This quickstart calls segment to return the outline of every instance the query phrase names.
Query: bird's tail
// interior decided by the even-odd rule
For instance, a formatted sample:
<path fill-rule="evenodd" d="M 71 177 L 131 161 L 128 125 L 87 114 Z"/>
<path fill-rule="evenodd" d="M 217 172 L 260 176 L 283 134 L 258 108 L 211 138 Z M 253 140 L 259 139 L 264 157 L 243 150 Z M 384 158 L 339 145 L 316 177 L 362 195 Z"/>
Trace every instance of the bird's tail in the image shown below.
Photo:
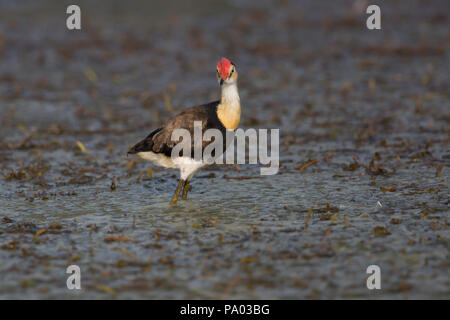
<path fill-rule="evenodd" d="M 152 151 L 154 143 L 153 142 L 153 136 L 160 131 L 161 131 L 162 128 L 158 128 L 148 135 L 147 137 L 136 144 L 128 150 L 127 155 L 130 154 L 136 154 L 140 152 Z"/>
<path fill-rule="evenodd" d="M 127 155 L 127 156 L 131 154 L 135 154 L 139 152 L 136 147 L 138 145 L 136 145 L 134 146 L 128 150 Z"/>
<path fill-rule="evenodd" d="M 151 150 L 151 146 L 149 146 L 149 142 L 152 142 L 147 140 L 149 139 L 144 139 L 136 144 L 128 150 L 127 155 L 132 154 L 136 154 L 140 152 L 143 152 Z"/>

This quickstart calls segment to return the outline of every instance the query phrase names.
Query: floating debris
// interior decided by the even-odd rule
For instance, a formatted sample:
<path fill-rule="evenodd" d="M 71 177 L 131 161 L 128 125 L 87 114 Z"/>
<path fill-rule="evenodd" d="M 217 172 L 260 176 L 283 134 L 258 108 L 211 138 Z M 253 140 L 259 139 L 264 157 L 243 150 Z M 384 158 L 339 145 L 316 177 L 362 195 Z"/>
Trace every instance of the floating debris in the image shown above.
<path fill-rule="evenodd" d="M 110 187 L 110 188 L 112 191 L 116 190 L 116 187 L 115 176 L 113 176 L 112 181 Z"/>
<path fill-rule="evenodd" d="M 427 210 L 423 210 L 420 215 L 420 219 L 424 219 L 429 214 Z"/>
<path fill-rule="evenodd" d="M 92 82 L 96 82 L 98 79 L 97 74 L 91 68 L 87 68 L 84 70 L 84 74 L 89 81 Z"/>
<path fill-rule="evenodd" d="M 301 173 L 307 168 L 318 163 L 320 161 L 316 159 L 317 160 L 313 160 L 307 163 L 300 167 L 300 173 Z"/>
<path fill-rule="evenodd" d="M 115 295 L 117 294 L 116 290 L 115 290 L 111 287 L 105 285 L 99 284 L 98 286 L 97 284 L 97 289 L 100 291 L 107 293 L 111 295 Z"/>
<path fill-rule="evenodd" d="M 5 216 L 3 217 L 2 218 L 2 223 L 5 224 L 14 222 L 14 220 L 6 216 Z"/>
<path fill-rule="evenodd" d="M 342 167 L 344 171 L 354 171 L 360 168 L 361 166 L 355 159 L 353 162 L 347 165 L 345 165 Z"/>
<path fill-rule="evenodd" d="M 33 238 L 33 240 L 35 240 L 40 236 L 48 231 L 48 230 L 44 228 L 45 229 L 42 229 L 37 232 L 36 233 Z"/>
<path fill-rule="evenodd" d="M 401 219 L 394 217 L 393 216 L 390 220 L 390 223 L 393 224 L 399 224 L 403 221 Z"/>
<path fill-rule="evenodd" d="M 167 110 L 170 115 L 173 111 L 171 100 L 171 98 L 168 92 L 164 92 L 164 99 L 166 110 Z"/>
<path fill-rule="evenodd" d="M 76 143 L 78 147 L 83 153 L 87 154 L 87 151 L 84 145 L 81 141 L 77 141 Z"/>
<path fill-rule="evenodd" d="M 313 207 L 312 205 L 308 211 L 307 216 L 305 222 L 305 230 L 307 230 L 310 217 L 313 211 Z"/>
<path fill-rule="evenodd" d="M 372 232 L 375 236 L 386 236 L 391 234 L 387 228 L 382 226 L 375 226 Z"/>
<path fill-rule="evenodd" d="M 133 242 L 134 240 L 134 239 L 124 236 L 120 236 L 112 235 L 107 237 L 103 240 L 106 242 Z"/>
<path fill-rule="evenodd" d="M 384 192 L 395 192 L 396 190 L 396 188 L 394 187 L 380 187 L 380 190 Z"/>

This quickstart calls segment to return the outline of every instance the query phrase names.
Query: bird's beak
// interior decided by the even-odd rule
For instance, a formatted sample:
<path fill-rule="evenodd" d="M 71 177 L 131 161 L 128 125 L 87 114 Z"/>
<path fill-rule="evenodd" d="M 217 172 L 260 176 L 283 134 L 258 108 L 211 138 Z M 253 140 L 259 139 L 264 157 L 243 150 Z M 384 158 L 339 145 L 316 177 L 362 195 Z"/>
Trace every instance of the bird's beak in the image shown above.
<path fill-rule="evenodd" d="M 224 82 L 224 79 L 222 78 L 219 79 L 219 83 L 221 86 Z"/>

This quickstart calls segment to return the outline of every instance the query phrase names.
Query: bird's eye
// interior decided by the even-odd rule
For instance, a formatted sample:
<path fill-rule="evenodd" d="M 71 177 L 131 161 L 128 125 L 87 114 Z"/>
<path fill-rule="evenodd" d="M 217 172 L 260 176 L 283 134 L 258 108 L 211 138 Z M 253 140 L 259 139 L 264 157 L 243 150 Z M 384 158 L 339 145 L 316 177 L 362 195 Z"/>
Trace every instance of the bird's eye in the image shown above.
<path fill-rule="evenodd" d="M 230 73 L 230 77 L 233 73 L 234 71 L 234 68 L 233 68 Z"/>

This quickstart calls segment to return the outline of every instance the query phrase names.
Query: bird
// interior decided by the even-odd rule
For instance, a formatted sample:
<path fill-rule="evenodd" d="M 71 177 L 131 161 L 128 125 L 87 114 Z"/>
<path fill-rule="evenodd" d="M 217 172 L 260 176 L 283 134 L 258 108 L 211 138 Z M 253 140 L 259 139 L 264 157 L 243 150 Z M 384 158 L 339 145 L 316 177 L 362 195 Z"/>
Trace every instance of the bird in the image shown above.
<path fill-rule="evenodd" d="M 187 195 L 191 188 L 190 182 L 195 172 L 207 164 L 203 159 L 195 159 L 192 151 L 190 155 L 181 153 L 177 156 L 172 156 L 172 150 L 178 142 L 171 139 L 173 131 L 177 129 L 184 129 L 188 130 L 192 138 L 194 131 L 194 121 L 201 121 L 202 128 L 203 132 L 208 129 L 219 129 L 224 138 L 226 133 L 237 129 L 241 116 L 241 106 L 237 83 L 238 75 L 236 65 L 228 59 L 223 57 L 217 64 L 216 73 L 221 92 L 220 100 L 188 108 L 170 119 L 165 125 L 158 128 L 153 131 L 144 139 L 140 141 L 130 148 L 127 154 L 137 155 L 139 157 L 161 167 L 179 169 L 180 173 L 179 182 L 170 202 L 171 205 L 175 205 L 181 192 L 183 201 L 187 199 Z M 211 142 L 202 141 L 202 151 Z M 227 147 L 225 139 L 223 139 L 223 153 Z M 194 146 L 194 139 L 191 139 L 192 146 Z"/>

